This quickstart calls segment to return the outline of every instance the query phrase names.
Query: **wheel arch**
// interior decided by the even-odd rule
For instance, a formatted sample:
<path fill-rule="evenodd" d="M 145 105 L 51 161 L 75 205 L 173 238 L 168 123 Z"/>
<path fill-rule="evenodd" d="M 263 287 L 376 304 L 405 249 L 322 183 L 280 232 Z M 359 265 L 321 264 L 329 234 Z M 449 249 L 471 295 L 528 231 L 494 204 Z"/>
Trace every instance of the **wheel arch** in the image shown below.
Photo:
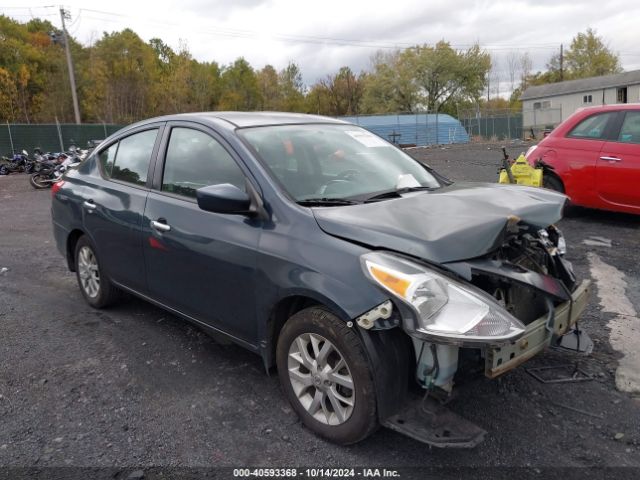
<path fill-rule="evenodd" d="M 319 298 L 315 295 L 307 293 L 295 293 L 284 297 L 277 301 L 271 309 L 267 319 L 266 332 L 266 344 L 263 350 L 263 359 L 265 363 L 265 367 L 268 369 L 274 366 L 276 362 L 275 356 L 278 339 L 282 328 L 288 319 L 296 313 L 306 308 L 314 306 L 325 308 L 335 314 L 339 317 L 344 319 L 344 312 L 336 312 L 336 308 L 330 306 L 328 301 Z"/>
<path fill-rule="evenodd" d="M 564 191 L 566 192 L 566 186 L 564 181 L 560 175 L 556 172 L 554 168 L 547 166 L 543 168 L 543 175 L 546 176 L 556 179 L 561 184 Z"/>
<path fill-rule="evenodd" d="M 396 413 L 406 401 L 409 390 L 409 380 L 414 374 L 412 369 L 413 349 L 409 336 L 399 328 L 381 331 L 371 331 L 358 328 L 354 322 L 354 330 L 360 339 L 371 366 L 376 392 L 375 391 L 379 420 L 381 421 Z M 282 328 L 288 319 L 296 313 L 306 308 L 314 306 L 324 308 L 346 322 L 351 320 L 344 311 L 327 299 L 321 299 L 312 294 L 293 294 L 280 299 L 273 307 L 267 323 L 269 335 L 266 348 L 263 348 L 263 359 L 267 369 L 274 367 L 276 363 L 275 358 L 278 339 Z"/>
<path fill-rule="evenodd" d="M 70 271 L 75 272 L 76 267 L 75 264 L 75 251 L 78 240 L 85 234 L 82 230 L 78 229 L 73 229 L 67 237 L 66 246 L 66 258 L 68 267 Z"/>

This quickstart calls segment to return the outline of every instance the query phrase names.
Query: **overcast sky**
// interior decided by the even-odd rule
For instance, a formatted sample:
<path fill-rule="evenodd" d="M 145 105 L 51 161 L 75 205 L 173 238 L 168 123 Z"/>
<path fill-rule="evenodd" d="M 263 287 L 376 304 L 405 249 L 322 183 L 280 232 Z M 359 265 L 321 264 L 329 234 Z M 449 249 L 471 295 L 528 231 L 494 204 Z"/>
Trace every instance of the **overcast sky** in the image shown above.
<path fill-rule="evenodd" d="M 494 55 L 506 86 L 508 76 L 505 58 L 510 51 L 530 52 L 535 70 L 543 69 L 548 58 L 564 43 L 566 49 L 575 34 L 590 27 L 596 29 L 614 51 L 620 54 L 625 70 L 640 69 L 638 21 L 640 17 L 640 3 L 633 0 L 497 0 L 493 1 L 431 0 L 196 0 L 137 2 L 130 0 L 85 0 L 65 5 L 73 17 L 68 24 L 69 32 L 86 45 L 95 42 L 104 32 L 131 28 L 145 40 L 158 36 L 177 50 L 182 41 L 197 60 L 227 64 L 242 55 L 257 69 L 269 63 L 279 69 L 294 60 L 301 68 L 307 85 L 346 64 L 357 71 L 369 68 L 371 55 L 377 50 L 385 50 L 421 43 L 432 44 L 442 39 L 449 41 L 454 47 L 465 48 L 476 41 Z M 43 8 L 47 1 L 15 0 L 0 0 L 0 12 L 21 21 L 26 21 L 33 16 L 47 18 L 59 27 L 60 19 L 57 7 Z"/>

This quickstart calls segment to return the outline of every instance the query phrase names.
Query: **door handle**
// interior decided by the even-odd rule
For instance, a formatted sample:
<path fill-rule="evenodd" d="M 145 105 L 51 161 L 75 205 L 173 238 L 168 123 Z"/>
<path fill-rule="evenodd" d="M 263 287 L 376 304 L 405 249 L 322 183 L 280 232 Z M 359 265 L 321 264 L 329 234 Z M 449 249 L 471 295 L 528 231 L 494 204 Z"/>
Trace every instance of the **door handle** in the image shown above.
<path fill-rule="evenodd" d="M 152 228 L 160 232 L 167 232 L 171 230 L 171 227 L 166 222 L 162 221 L 158 221 L 152 220 L 150 223 Z"/>
<path fill-rule="evenodd" d="M 94 200 L 87 200 L 83 202 L 83 206 L 91 211 L 95 210 L 97 206 L 93 201 Z"/>
<path fill-rule="evenodd" d="M 600 160 L 603 160 L 613 162 L 618 162 L 622 161 L 622 159 L 617 157 L 609 156 L 602 156 L 601 155 Z"/>

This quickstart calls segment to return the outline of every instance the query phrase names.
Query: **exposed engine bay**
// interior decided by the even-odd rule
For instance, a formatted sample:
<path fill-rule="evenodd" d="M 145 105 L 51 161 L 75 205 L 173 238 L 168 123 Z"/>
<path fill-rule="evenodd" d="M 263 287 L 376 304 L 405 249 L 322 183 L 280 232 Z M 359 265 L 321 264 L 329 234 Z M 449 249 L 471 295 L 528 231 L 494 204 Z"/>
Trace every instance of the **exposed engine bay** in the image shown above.
<path fill-rule="evenodd" d="M 532 330 L 541 330 L 535 323 L 540 323 L 544 334 L 548 330 L 555 336 L 560 332 L 551 330 L 549 323 L 541 322 L 541 318 L 552 319 L 556 308 L 572 301 L 572 296 L 577 287 L 571 264 L 562 257 L 567 249 L 561 231 L 553 225 L 538 231 L 525 227 L 513 225 L 503 245 L 486 256 L 466 262 L 458 262 L 453 266 L 457 272 L 465 272 L 471 283 L 494 297 L 503 308 Z M 413 338 L 417 362 L 416 378 L 425 389 L 436 389 L 451 392 L 454 376 L 457 371 L 461 350 L 470 348 L 463 345 L 447 345 L 424 342 Z M 494 360 L 491 353 L 503 350 L 499 347 L 475 349 L 481 361 L 487 359 L 501 367 L 498 374 L 488 368 L 486 374 L 492 378 L 511 369 L 504 366 L 501 358 Z M 529 339 L 519 342 L 521 348 L 508 352 L 507 361 L 513 361 L 522 352 L 520 363 L 539 351 L 539 345 L 530 345 L 536 349 L 529 350 Z M 570 328 L 569 321 L 556 326 L 564 330 Z"/>

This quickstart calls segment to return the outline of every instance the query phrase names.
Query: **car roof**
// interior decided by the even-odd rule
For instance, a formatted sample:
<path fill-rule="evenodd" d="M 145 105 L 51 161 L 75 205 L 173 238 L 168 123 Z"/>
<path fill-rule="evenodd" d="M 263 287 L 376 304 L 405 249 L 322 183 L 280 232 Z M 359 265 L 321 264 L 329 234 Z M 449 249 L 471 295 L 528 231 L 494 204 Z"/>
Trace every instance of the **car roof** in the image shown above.
<path fill-rule="evenodd" d="M 640 109 L 640 103 L 628 103 L 626 104 L 612 104 L 583 107 L 578 108 L 575 112 L 589 112 L 589 113 L 597 111 L 607 111 L 630 110 L 636 110 Z"/>
<path fill-rule="evenodd" d="M 278 112 L 254 112 L 217 111 L 213 112 L 205 112 L 189 113 L 170 115 L 148 119 L 137 123 L 136 126 L 159 121 L 195 121 L 199 122 L 219 125 L 221 119 L 231 125 L 228 126 L 237 128 L 274 125 L 301 124 L 316 124 L 320 123 L 343 124 L 347 124 L 347 122 L 329 117 L 314 115 L 296 113 Z"/>

